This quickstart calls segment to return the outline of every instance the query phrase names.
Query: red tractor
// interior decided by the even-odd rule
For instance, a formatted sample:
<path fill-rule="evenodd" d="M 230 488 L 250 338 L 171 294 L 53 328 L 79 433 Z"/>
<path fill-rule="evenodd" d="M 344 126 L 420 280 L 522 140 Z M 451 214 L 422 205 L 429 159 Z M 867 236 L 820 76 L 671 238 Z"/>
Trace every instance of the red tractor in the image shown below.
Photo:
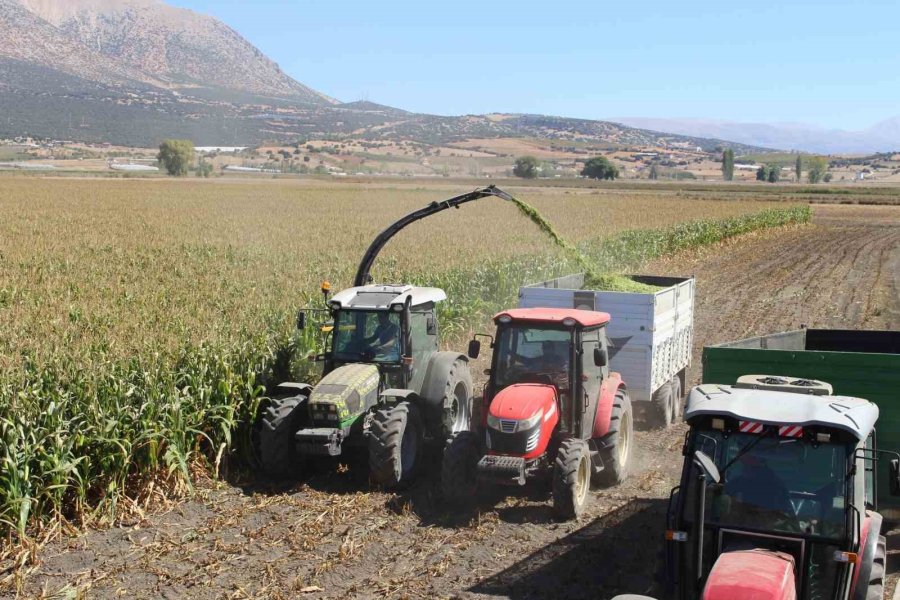
<path fill-rule="evenodd" d="M 551 473 L 554 509 L 561 518 L 577 517 L 582 513 L 592 481 L 604 485 L 618 484 L 627 477 L 632 451 L 633 423 L 631 403 L 620 374 L 608 370 L 610 348 L 605 329 L 611 318 L 607 313 L 574 309 L 531 308 L 506 310 L 493 317 L 497 326 L 496 337 L 480 335 L 491 339 L 492 361 L 478 419 L 473 417 L 473 431 L 462 431 L 451 437 L 443 455 L 442 490 L 446 500 L 461 503 L 473 497 L 478 481 L 523 486 L 529 478 Z M 469 356 L 474 359 L 480 354 L 478 336 L 469 343 Z"/>

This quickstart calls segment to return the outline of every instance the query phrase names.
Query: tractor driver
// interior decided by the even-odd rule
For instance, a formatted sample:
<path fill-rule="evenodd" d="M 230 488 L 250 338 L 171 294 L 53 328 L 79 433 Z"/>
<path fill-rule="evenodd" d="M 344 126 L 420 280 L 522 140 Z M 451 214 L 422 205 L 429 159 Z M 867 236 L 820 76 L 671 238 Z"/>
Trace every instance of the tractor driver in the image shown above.
<path fill-rule="evenodd" d="M 569 368 L 568 354 L 560 351 L 559 344 L 549 341 L 544 341 L 542 344 L 541 371 L 550 374 L 553 381 L 559 388 L 568 388 Z"/>
<path fill-rule="evenodd" d="M 392 352 L 397 348 L 400 331 L 398 325 L 391 320 L 391 314 L 385 310 L 378 312 L 378 323 L 372 336 L 365 338 L 364 342 L 370 347 L 382 354 L 388 354 Z"/>

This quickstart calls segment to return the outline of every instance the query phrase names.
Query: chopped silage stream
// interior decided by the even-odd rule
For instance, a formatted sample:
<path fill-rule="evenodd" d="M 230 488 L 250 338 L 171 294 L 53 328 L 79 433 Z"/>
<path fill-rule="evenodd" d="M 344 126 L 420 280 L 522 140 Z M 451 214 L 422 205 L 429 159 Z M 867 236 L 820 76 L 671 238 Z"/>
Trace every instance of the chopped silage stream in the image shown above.
<path fill-rule="evenodd" d="M 659 287 L 641 283 L 620 274 L 599 272 L 590 259 L 576 246 L 561 236 L 552 225 L 540 213 L 536 208 L 515 197 L 511 197 L 512 201 L 522 214 L 530 220 L 558 246 L 574 260 L 584 272 L 584 289 L 597 289 L 607 291 L 613 291 L 639 293 L 654 293 L 660 289 Z"/>

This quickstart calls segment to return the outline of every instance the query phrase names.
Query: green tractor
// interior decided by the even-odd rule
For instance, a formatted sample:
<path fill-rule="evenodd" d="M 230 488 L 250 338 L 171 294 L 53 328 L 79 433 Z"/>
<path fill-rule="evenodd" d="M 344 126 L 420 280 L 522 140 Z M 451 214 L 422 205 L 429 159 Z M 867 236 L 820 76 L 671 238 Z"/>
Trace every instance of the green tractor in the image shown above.
<path fill-rule="evenodd" d="M 323 285 L 326 309 L 311 309 L 326 312 L 331 320 L 323 329 L 330 333 L 324 352 L 314 358 L 323 364 L 323 376 L 317 385 L 283 382 L 259 415 L 257 431 L 258 454 L 264 471 L 277 477 L 297 473 L 305 458 L 341 455 L 346 445 L 367 446 L 372 480 L 387 488 L 405 487 L 415 478 L 425 442 L 443 443 L 450 435 L 470 429 L 473 383 L 465 353 L 440 351 L 435 305 L 446 299 L 446 293 L 438 288 L 372 284 L 369 271 L 377 255 L 390 238 L 409 224 L 437 212 L 483 197 L 511 198 L 493 185 L 441 202 L 435 202 L 396 221 L 375 239 L 363 258 L 352 287 L 329 297 L 328 286 Z M 302 330 L 307 324 L 307 311 L 299 311 L 297 326 Z"/>

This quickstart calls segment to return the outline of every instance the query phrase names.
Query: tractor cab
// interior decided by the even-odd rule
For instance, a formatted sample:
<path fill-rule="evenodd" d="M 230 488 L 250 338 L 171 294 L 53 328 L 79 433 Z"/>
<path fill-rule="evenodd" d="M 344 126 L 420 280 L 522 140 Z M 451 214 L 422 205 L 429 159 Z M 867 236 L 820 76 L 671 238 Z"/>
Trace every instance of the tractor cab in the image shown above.
<path fill-rule="evenodd" d="M 684 448 L 685 459 L 680 486 L 673 490 L 667 521 L 667 564 L 680 599 L 703 598 L 707 600 L 751 598 L 779 599 L 849 598 L 858 585 L 862 590 L 883 566 L 884 554 L 877 558 L 881 517 L 875 512 L 877 452 L 873 446 L 878 407 L 864 399 L 831 395 L 831 386 L 819 381 L 752 375 L 741 377 L 736 385 L 700 385 L 690 392 L 684 419 L 690 424 Z M 897 481 L 897 463 L 891 462 L 892 480 Z"/>
<path fill-rule="evenodd" d="M 538 410 L 546 417 L 557 408 L 559 414 L 553 419 L 561 433 L 582 437 L 583 430 L 593 427 L 593 411 L 599 398 L 602 381 L 608 376 L 608 343 L 604 328 L 611 318 L 606 313 L 569 309 L 509 309 L 494 317 L 497 328 L 491 369 L 484 396 L 486 408 L 485 419 L 489 432 L 499 443 L 498 449 L 509 445 L 500 441 L 509 428 L 508 420 L 534 420 Z M 548 401 L 552 398 L 552 405 L 537 407 L 531 399 L 541 395 L 541 388 Z M 590 418 L 583 418 L 589 412 Z"/>
<path fill-rule="evenodd" d="M 435 305 L 447 298 L 442 289 L 399 285 L 368 285 L 344 290 L 325 300 L 333 321 L 325 328 L 331 331 L 325 351 L 319 358 L 324 362 L 323 376 L 342 366 L 350 364 L 367 364 L 375 366 L 381 374 L 383 388 L 405 388 L 421 384 L 429 358 L 439 349 Z M 298 318 L 298 323 L 305 323 L 305 316 Z"/>

